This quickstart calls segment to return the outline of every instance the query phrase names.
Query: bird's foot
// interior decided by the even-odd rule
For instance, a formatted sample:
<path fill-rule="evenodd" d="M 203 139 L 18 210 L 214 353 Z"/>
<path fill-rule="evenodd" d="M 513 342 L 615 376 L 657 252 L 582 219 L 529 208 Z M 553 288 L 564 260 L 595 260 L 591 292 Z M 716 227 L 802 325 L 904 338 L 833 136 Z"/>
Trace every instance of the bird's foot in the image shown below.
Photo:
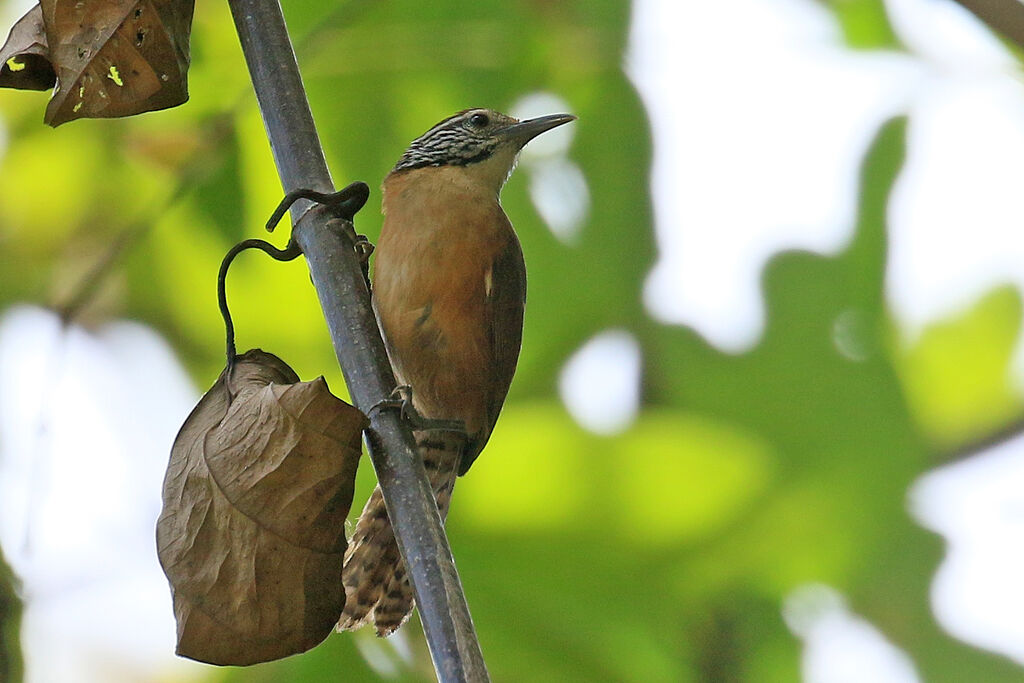
<path fill-rule="evenodd" d="M 372 291 L 372 286 L 369 275 L 369 259 L 375 248 L 373 244 L 365 235 L 357 234 L 354 246 L 364 280 L 367 287 L 368 291 Z"/>
<path fill-rule="evenodd" d="M 412 387 L 408 385 L 398 385 L 388 398 L 383 399 L 370 408 L 370 412 L 377 410 L 387 409 L 398 410 L 402 419 L 408 422 L 414 431 L 428 431 L 432 430 L 460 432 L 465 433 L 465 423 L 460 420 L 454 420 L 427 418 L 421 415 L 413 405 L 412 394 Z"/>

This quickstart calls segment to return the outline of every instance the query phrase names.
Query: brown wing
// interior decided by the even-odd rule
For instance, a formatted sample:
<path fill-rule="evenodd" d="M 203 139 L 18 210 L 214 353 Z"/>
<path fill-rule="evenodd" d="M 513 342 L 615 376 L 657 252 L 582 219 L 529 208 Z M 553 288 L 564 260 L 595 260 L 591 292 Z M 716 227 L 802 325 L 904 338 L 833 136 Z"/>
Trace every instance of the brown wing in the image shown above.
<path fill-rule="evenodd" d="M 491 383 L 492 391 L 488 399 L 487 413 L 488 421 L 487 428 L 478 441 L 472 445 L 460 466 L 459 476 L 466 473 L 486 443 L 495 424 L 506 396 L 514 374 L 521 346 L 523 322 L 526 294 L 526 270 L 520 243 L 514 233 L 510 232 L 510 238 L 505 247 L 496 257 L 491 267 L 487 297 L 488 338 L 491 354 Z"/>

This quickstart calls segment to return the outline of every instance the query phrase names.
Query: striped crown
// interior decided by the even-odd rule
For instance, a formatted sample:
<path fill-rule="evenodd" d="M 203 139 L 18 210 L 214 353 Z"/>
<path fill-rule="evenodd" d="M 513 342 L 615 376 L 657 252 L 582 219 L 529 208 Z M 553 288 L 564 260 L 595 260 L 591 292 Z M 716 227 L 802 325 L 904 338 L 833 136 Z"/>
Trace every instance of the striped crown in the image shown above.
<path fill-rule="evenodd" d="M 490 157 L 503 140 L 496 132 L 518 122 L 515 118 L 487 109 L 467 109 L 443 120 L 412 142 L 392 171 L 399 171 L 432 166 L 457 165 L 466 165 L 482 161 Z"/>

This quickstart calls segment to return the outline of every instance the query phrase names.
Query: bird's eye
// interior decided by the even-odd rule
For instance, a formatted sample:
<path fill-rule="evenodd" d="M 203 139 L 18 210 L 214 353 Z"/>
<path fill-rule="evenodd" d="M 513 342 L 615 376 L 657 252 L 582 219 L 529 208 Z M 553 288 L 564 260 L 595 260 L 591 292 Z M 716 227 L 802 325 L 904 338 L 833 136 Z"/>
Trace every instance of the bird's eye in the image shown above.
<path fill-rule="evenodd" d="M 469 120 L 470 124 L 474 127 L 479 128 L 483 128 L 487 126 L 490 122 L 489 118 L 486 114 L 482 113 L 476 113 L 471 116 Z"/>

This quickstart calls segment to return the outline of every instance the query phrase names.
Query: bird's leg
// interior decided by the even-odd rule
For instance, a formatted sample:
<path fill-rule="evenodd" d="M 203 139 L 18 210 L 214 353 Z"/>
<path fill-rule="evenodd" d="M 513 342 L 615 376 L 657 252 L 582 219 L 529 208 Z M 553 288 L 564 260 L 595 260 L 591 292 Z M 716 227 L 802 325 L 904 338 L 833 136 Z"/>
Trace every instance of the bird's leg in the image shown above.
<path fill-rule="evenodd" d="M 412 397 L 412 387 L 408 385 L 399 385 L 392 392 L 388 398 L 383 399 L 370 408 L 370 413 L 376 410 L 391 409 L 400 411 L 401 418 L 408 422 L 414 431 L 438 430 L 465 433 L 465 423 L 460 420 L 454 420 L 427 418 L 421 415 L 414 407 Z"/>

